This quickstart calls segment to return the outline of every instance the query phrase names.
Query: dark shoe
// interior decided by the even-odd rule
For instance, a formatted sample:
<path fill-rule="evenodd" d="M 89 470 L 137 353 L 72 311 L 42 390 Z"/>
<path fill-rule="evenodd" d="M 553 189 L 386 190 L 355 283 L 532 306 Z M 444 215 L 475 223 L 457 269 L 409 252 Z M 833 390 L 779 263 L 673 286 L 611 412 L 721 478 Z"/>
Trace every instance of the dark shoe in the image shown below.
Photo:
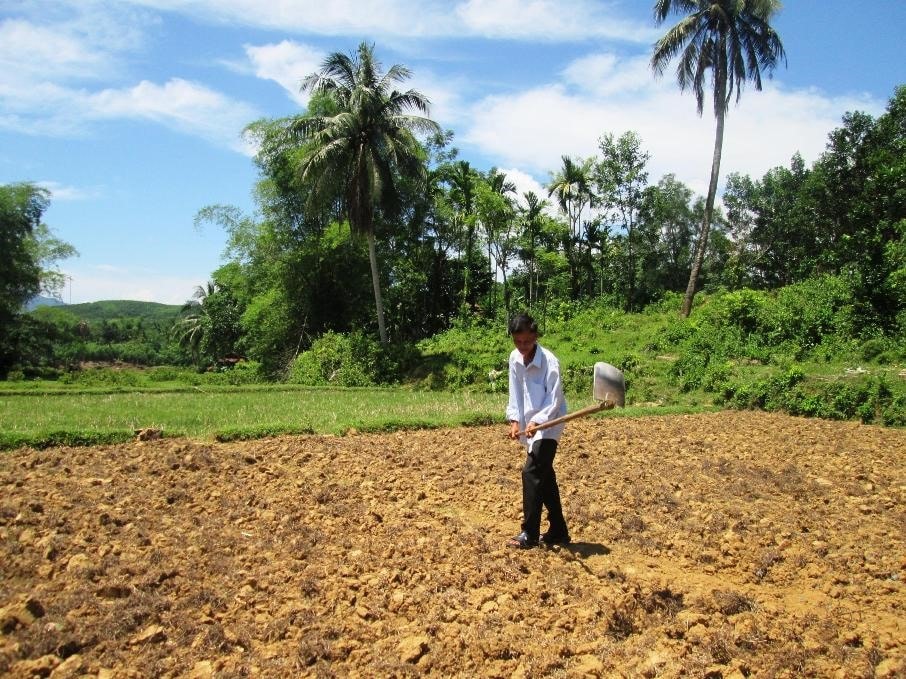
<path fill-rule="evenodd" d="M 549 532 L 541 535 L 540 538 L 540 543 L 547 546 L 556 545 L 569 545 L 571 541 L 568 534 L 552 534 Z"/>
<path fill-rule="evenodd" d="M 520 549 L 529 549 L 538 546 L 539 542 L 537 538 L 533 538 L 523 531 L 523 532 L 508 541 L 508 546 Z"/>

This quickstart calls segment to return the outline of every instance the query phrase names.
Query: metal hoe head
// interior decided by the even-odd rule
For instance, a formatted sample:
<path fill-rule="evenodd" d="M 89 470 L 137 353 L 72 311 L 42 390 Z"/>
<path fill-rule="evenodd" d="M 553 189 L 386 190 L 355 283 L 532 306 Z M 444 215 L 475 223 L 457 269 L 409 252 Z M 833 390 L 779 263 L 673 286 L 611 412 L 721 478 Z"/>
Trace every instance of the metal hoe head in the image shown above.
<path fill-rule="evenodd" d="M 593 398 L 598 401 L 606 403 L 608 408 L 616 406 L 623 407 L 625 403 L 625 380 L 622 372 L 614 366 L 604 362 L 597 362 L 594 366 L 593 391 Z"/>

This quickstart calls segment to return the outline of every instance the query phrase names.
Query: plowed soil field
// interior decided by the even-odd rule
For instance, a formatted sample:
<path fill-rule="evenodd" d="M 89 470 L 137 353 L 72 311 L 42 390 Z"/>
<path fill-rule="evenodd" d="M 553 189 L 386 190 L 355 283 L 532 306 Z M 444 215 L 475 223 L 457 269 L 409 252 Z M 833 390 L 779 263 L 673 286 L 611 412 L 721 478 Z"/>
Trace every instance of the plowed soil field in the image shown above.
<path fill-rule="evenodd" d="M 574 545 L 521 551 L 504 545 L 519 529 L 521 448 L 504 437 L 504 426 L 332 437 L 291 437 L 229 445 L 165 439 L 112 447 L 21 450 L 0 455 L 0 674 L 15 677 L 475 676 L 778 677 L 903 677 L 906 665 L 906 431 L 749 412 L 573 421 L 562 439 L 556 466 Z"/>

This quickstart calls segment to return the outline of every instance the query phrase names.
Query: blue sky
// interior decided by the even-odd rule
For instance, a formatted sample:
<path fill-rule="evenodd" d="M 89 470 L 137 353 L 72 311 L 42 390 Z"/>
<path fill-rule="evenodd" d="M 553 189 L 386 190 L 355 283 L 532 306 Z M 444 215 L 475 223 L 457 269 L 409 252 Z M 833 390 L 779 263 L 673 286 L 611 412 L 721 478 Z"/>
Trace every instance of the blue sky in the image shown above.
<path fill-rule="evenodd" d="M 591 157 L 602 134 L 636 130 L 650 155 L 649 179 L 653 184 L 668 171 L 700 193 L 705 191 L 713 142 L 713 117 L 697 117 L 693 96 L 680 93 L 670 72 L 655 80 L 647 66 L 652 44 L 666 28 L 654 26 L 649 0 L 123 0 L 5 0 L 0 7 L 0 183 L 33 181 L 52 191 L 52 204 L 44 219 L 58 237 L 74 245 L 81 254 L 59 266 L 72 280 L 61 296 L 66 303 L 123 298 L 182 304 L 220 263 L 225 237 L 215 225 L 196 230 L 193 217 L 202 206 L 227 203 L 253 213 L 254 151 L 240 136 L 247 122 L 302 112 L 306 103 L 297 86 L 331 51 L 351 52 L 363 39 L 373 43 L 384 66 L 400 62 L 414 71 L 413 86 L 430 96 L 433 118 L 453 132 L 460 156 L 483 170 L 496 165 L 522 190 L 541 192 L 563 154 Z M 896 86 L 906 82 L 901 46 L 906 27 L 906 0 L 788 0 L 774 22 L 789 58 L 760 93 L 749 87 L 728 116 L 722 169 L 758 176 L 800 151 L 808 164 L 816 159 L 845 111 L 882 113 Z"/>

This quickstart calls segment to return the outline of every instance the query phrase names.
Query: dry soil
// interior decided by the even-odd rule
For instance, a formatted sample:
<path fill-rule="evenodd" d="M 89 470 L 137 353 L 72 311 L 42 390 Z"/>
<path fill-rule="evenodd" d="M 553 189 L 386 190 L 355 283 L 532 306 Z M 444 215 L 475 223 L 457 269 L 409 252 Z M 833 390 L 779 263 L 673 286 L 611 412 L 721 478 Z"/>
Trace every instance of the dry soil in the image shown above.
<path fill-rule="evenodd" d="M 358 676 L 895 677 L 906 672 L 906 431 L 749 412 L 591 420 L 570 423 L 555 462 L 574 544 L 567 548 L 512 550 L 504 543 L 519 530 L 521 449 L 498 426 L 337 437 L 292 437 L 223 445 L 169 439 L 118 446 L 15 451 L 0 455 L 0 674 L 16 677 L 229 677 Z"/>

